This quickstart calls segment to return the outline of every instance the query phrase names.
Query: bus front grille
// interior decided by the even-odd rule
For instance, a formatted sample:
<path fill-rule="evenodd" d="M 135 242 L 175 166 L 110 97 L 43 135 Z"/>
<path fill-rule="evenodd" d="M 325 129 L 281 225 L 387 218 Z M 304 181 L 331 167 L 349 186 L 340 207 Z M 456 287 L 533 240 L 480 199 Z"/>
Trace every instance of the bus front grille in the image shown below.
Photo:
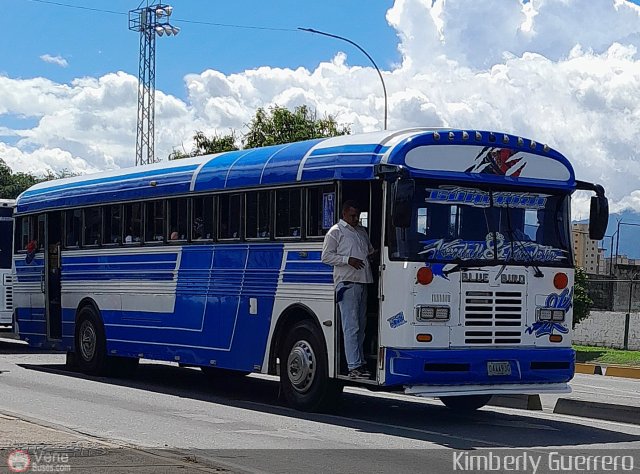
<path fill-rule="evenodd" d="M 13 308 L 13 301 L 12 284 L 12 280 L 10 275 L 5 275 L 5 285 L 4 289 L 5 293 L 4 297 L 5 305 L 5 310 L 10 312 Z"/>
<path fill-rule="evenodd" d="M 512 345 L 521 343 L 523 326 L 524 309 L 522 292 L 510 291 L 466 291 L 464 298 L 464 311 L 465 343 L 473 345 L 490 345 L 497 344 Z"/>

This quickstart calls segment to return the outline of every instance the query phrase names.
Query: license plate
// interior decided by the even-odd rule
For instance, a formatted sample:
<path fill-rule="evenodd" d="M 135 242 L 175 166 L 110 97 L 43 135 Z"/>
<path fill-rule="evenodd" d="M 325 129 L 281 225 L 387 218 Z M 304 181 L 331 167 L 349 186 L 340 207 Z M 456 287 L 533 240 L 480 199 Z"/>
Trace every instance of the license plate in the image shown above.
<path fill-rule="evenodd" d="M 507 361 L 501 361 L 497 362 L 487 362 L 487 371 L 489 376 L 500 376 L 511 375 L 511 364 Z"/>

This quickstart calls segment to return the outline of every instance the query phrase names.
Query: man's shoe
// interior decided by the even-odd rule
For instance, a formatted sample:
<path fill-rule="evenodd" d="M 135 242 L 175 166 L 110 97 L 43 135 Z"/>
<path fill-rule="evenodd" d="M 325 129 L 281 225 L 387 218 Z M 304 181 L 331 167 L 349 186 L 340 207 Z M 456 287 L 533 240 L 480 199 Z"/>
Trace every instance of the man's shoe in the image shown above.
<path fill-rule="evenodd" d="M 358 368 L 359 371 L 362 375 L 367 377 L 368 378 L 372 377 L 371 376 L 371 372 L 368 369 L 366 365 L 362 365 L 362 366 Z"/>
<path fill-rule="evenodd" d="M 350 379 L 354 379 L 354 380 L 358 379 L 362 380 L 365 379 L 369 379 L 369 375 L 365 375 L 361 370 L 361 368 L 356 368 L 349 371 L 348 376 Z"/>

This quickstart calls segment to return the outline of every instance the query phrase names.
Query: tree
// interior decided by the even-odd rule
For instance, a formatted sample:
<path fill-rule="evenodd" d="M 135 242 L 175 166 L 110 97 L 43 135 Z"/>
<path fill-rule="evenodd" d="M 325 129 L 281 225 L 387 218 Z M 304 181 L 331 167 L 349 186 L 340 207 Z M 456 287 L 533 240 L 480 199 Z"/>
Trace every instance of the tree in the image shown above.
<path fill-rule="evenodd" d="M 4 161 L 0 158 L 0 198 L 7 199 L 14 199 L 22 192 L 38 182 L 39 182 L 38 178 L 29 173 L 21 173 L 23 172 L 14 173 Z"/>
<path fill-rule="evenodd" d="M 278 105 L 271 107 L 267 113 L 263 108 L 259 108 L 249 125 L 249 130 L 244 137 L 245 148 L 254 148 L 320 138 L 349 134 L 351 128 L 347 125 L 339 125 L 333 116 L 329 115 L 324 118 L 318 119 L 315 111 L 311 111 L 306 105 L 296 107 L 293 112 Z"/>
<path fill-rule="evenodd" d="M 79 174 L 65 169 L 58 172 L 47 171 L 43 177 L 39 178 L 30 173 L 17 172 L 13 172 L 5 162 L 0 157 L 0 198 L 5 199 L 15 199 L 17 196 L 30 187 L 40 182 L 69 177 L 76 176 Z"/>
<path fill-rule="evenodd" d="M 350 134 L 350 126 L 338 124 L 335 118 L 330 115 L 318 119 L 316 112 L 311 110 L 305 105 L 297 107 L 292 111 L 276 105 L 266 110 L 260 107 L 251 121 L 247 126 L 250 130 L 242 136 L 243 148 L 253 148 L 294 142 L 318 138 L 329 137 Z M 236 131 L 232 130 L 231 134 L 220 136 L 206 137 L 203 132 L 197 130 L 194 136 L 194 147 L 189 153 L 175 149 L 169 156 L 170 160 L 221 152 L 238 150 Z"/>
<path fill-rule="evenodd" d="M 169 160 L 180 159 L 195 156 L 218 153 L 229 151 L 234 151 L 239 149 L 236 144 L 237 139 L 235 131 L 233 131 L 229 134 L 220 136 L 215 135 L 210 138 L 204 135 L 203 131 L 196 131 L 195 135 L 193 136 L 194 144 L 192 151 L 188 153 L 178 150 L 174 150 L 169 156 Z"/>
<path fill-rule="evenodd" d="M 588 276 L 582 268 L 576 266 L 575 275 L 573 299 L 573 329 L 580 322 L 589 316 L 590 310 L 593 302 L 589 295 L 587 290 L 588 286 Z"/>

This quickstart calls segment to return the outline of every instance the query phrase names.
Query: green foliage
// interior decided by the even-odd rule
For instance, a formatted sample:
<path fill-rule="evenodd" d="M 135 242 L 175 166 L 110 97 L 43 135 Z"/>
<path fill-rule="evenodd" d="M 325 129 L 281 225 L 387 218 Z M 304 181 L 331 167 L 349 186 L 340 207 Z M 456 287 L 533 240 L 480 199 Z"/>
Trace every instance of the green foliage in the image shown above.
<path fill-rule="evenodd" d="M 0 198 L 7 199 L 14 199 L 25 190 L 39 181 L 36 177 L 29 173 L 14 173 L 4 161 L 0 158 Z"/>
<path fill-rule="evenodd" d="M 350 126 L 339 125 L 331 115 L 318 119 L 315 111 L 311 111 L 306 105 L 296 107 L 293 112 L 277 105 L 270 108 L 268 112 L 260 107 L 249 125 L 249 131 L 244 137 L 245 148 L 254 148 L 300 141 L 311 139 L 350 134 Z"/>
<path fill-rule="evenodd" d="M 588 317 L 593 301 L 588 295 L 587 288 L 588 275 L 582 268 L 576 267 L 575 272 L 575 277 L 573 299 L 573 327 L 584 319 Z"/>
<path fill-rule="evenodd" d="M 75 176 L 78 174 L 65 170 L 54 172 L 48 170 L 43 177 L 39 178 L 30 173 L 17 172 L 13 172 L 5 162 L 0 157 L 0 198 L 5 199 L 15 199 L 21 193 L 30 187 L 40 182 Z"/>
<path fill-rule="evenodd" d="M 623 350 L 601 347 L 574 345 L 574 348 L 576 352 L 576 362 L 580 362 L 606 364 L 626 365 L 635 366 L 640 366 L 640 351 Z"/>
<path fill-rule="evenodd" d="M 292 111 L 276 105 L 266 111 L 262 107 L 257 110 L 254 117 L 247 126 L 249 130 L 242 138 L 243 148 L 254 148 L 320 138 L 350 134 L 350 126 L 338 124 L 334 117 L 330 115 L 318 119 L 316 112 L 311 110 L 305 105 L 297 107 Z M 208 137 L 201 131 L 196 131 L 194 138 L 194 148 L 189 152 L 174 150 L 169 156 L 170 160 L 215 153 L 238 150 L 236 130 L 227 135 Z"/>
<path fill-rule="evenodd" d="M 235 130 L 229 134 L 220 136 L 215 135 L 209 138 L 201 131 L 196 131 L 195 135 L 193 136 L 194 144 L 192 151 L 188 153 L 178 150 L 174 150 L 169 156 L 169 160 L 179 159 L 202 155 L 219 153 L 229 151 L 239 150 L 235 143 L 237 142 Z"/>

